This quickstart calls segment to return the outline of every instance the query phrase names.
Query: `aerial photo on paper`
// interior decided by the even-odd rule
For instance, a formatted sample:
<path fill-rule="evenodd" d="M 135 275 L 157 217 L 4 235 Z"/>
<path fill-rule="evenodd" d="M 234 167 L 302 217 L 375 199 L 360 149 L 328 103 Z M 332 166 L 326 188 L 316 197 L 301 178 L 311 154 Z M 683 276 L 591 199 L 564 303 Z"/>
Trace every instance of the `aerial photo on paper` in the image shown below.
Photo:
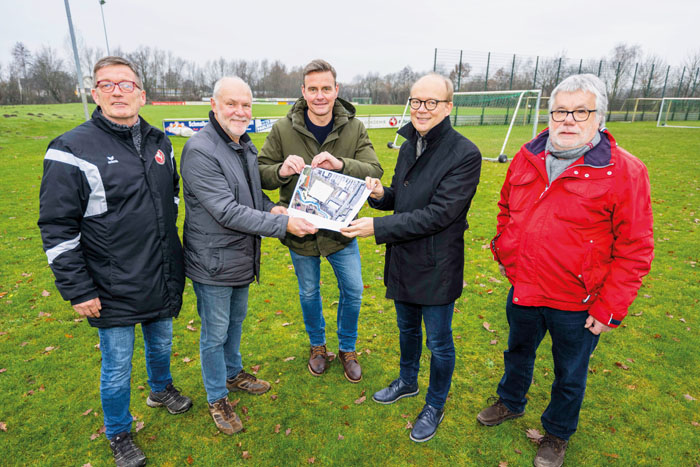
<path fill-rule="evenodd" d="M 304 218 L 319 228 L 339 231 L 340 228 L 347 226 L 357 214 L 371 192 L 366 187 L 365 181 L 323 169 L 306 166 L 301 172 L 291 201 L 288 209 L 289 215 Z"/>

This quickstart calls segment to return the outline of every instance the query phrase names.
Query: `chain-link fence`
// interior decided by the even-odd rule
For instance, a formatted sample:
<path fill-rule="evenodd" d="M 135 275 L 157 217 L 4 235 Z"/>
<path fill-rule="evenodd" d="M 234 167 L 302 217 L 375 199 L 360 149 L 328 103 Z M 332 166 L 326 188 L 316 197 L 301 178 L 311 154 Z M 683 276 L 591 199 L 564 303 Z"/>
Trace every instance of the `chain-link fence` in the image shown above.
<path fill-rule="evenodd" d="M 496 91 L 518 89 L 542 89 L 542 109 L 547 107 L 547 97 L 558 83 L 570 75 L 581 73 L 593 73 L 602 79 L 606 85 L 609 99 L 608 121 L 656 121 L 659 115 L 661 99 L 665 97 L 700 97 L 700 67 L 669 66 L 656 57 L 642 62 L 575 59 L 562 56 L 558 57 L 528 56 L 522 55 L 435 48 L 433 70 L 451 78 L 457 91 Z M 688 113 L 688 119 L 698 118 L 697 113 Z"/>

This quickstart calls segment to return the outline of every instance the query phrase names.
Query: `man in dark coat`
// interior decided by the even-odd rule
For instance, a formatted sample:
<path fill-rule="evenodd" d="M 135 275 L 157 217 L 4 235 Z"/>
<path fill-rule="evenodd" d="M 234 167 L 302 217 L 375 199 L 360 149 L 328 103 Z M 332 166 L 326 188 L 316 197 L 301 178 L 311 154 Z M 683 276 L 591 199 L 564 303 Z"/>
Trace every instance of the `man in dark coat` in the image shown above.
<path fill-rule="evenodd" d="M 109 56 L 99 60 L 94 67 L 92 96 L 98 106 L 90 120 L 53 140 L 46 153 L 40 195 L 39 225 L 47 258 L 56 279 L 56 286 L 65 300 L 69 300 L 76 311 L 98 329 L 102 356 L 100 390 L 106 434 L 118 466 L 137 466 L 146 464 L 146 457 L 131 439 L 130 388 L 135 325 L 140 323 L 143 331 L 146 364 L 151 392 L 146 402 L 151 407 L 165 406 L 170 413 L 183 413 L 191 407 L 192 401 L 179 393 L 172 383 L 170 360 L 172 341 L 172 319 L 180 312 L 184 282 L 183 253 L 176 227 L 179 181 L 171 144 L 163 132 L 149 125 L 138 113 L 146 101 L 146 95 L 134 65 L 121 57 Z"/>
<path fill-rule="evenodd" d="M 383 217 L 357 219 L 341 232 L 348 236 L 375 236 L 376 243 L 386 243 L 385 273 L 386 297 L 395 300 L 401 352 L 399 377 L 386 388 L 375 393 L 373 398 L 377 403 L 390 404 L 403 397 L 413 396 L 419 393 L 417 378 L 422 345 L 421 321 L 425 322 L 427 345 L 431 352 L 430 382 L 426 397 L 426 404 L 415 422 L 410 436 L 413 441 L 422 442 L 432 438 L 441 422 L 455 364 L 455 355 L 451 324 L 455 301 L 461 294 L 463 285 L 464 251 L 463 235 L 468 226 L 466 216 L 479 181 L 482 156 L 475 145 L 452 128 L 449 118 L 452 107 L 453 87 L 451 81 L 437 74 L 427 74 L 413 85 L 410 96 L 411 122 L 398 131 L 406 140 L 401 147 L 391 186 L 383 187 L 379 179 L 367 178 L 368 188 L 372 190 L 369 202 L 371 207 L 382 210 L 393 210 L 395 214 Z"/>
<path fill-rule="evenodd" d="M 243 426 L 228 399 L 228 391 L 241 391 L 258 395 L 269 390 L 270 384 L 244 371 L 240 349 L 242 325 L 247 313 L 249 284 L 259 277 L 261 236 L 282 238 L 288 231 L 301 236 L 316 232 L 315 228 L 304 219 L 285 216 L 286 208 L 276 205 L 262 192 L 257 162 L 257 151 L 246 131 L 252 116 L 252 94 L 249 86 L 238 77 L 224 77 L 216 82 L 211 100 L 210 122 L 185 144 L 181 161 L 186 215 L 184 228 L 185 274 L 192 280 L 201 322 L 200 352 L 203 380 L 209 405 L 209 411 L 218 429 L 228 435 L 242 430 Z"/>

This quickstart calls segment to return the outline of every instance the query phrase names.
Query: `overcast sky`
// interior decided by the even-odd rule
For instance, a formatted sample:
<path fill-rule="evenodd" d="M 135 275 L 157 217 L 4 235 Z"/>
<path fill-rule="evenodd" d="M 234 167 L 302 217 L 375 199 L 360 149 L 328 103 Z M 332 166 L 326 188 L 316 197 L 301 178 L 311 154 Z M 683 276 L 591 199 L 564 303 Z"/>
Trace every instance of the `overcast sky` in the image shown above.
<path fill-rule="evenodd" d="M 208 60 L 218 58 L 256 60 L 280 60 L 288 66 L 300 66 L 315 58 L 325 58 L 337 68 L 340 81 L 350 81 L 354 76 L 372 71 L 382 74 L 397 71 L 409 64 L 416 72 L 432 69 L 434 48 L 514 54 L 552 56 L 564 51 L 571 58 L 597 58 L 607 55 L 618 42 L 641 45 L 644 51 L 664 57 L 669 65 L 679 65 L 689 52 L 700 50 L 700 0 L 588 0 L 584 1 L 466 0 L 353 0 L 344 2 L 307 0 L 195 0 L 108 0 L 103 8 L 110 47 L 130 51 L 141 45 L 161 48 L 202 65 Z M 24 42 L 33 52 L 43 45 L 50 45 L 73 64 L 67 45 L 68 29 L 64 0 L 0 0 L 3 16 L 0 32 L 0 64 L 6 67 L 11 59 L 10 50 L 17 41 Z M 99 0 L 70 0 L 73 25 L 88 45 L 106 49 Z"/>

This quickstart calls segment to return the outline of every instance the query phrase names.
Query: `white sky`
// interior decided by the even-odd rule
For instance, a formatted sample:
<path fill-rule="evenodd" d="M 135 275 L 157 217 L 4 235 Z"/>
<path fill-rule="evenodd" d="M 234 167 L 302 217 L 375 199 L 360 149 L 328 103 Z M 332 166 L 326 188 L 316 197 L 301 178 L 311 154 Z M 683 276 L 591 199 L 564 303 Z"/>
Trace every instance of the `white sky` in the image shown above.
<path fill-rule="evenodd" d="M 337 68 L 340 81 L 349 81 L 356 75 L 374 71 L 384 74 L 397 71 L 409 64 L 416 72 L 432 69 L 434 48 L 530 55 L 552 56 L 564 51 L 569 58 L 598 58 L 607 55 L 618 42 L 641 45 L 645 53 L 661 55 L 670 65 L 679 65 L 690 51 L 700 51 L 700 0 L 584 0 L 543 0 L 536 2 L 521 0 L 353 0 L 344 2 L 309 0 L 250 0 L 246 1 L 224 0 L 107 0 L 104 11 L 110 47 L 130 51 L 141 45 L 162 48 L 201 65 L 212 59 L 280 60 L 288 66 L 302 65 L 314 58 L 325 58 Z M 11 61 L 11 49 L 15 42 L 22 40 L 33 52 L 43 45 L 51 45 L 73 66 L 72 56 L 67 46 L 68 30 L 64 0 L 0 0 L 2 23 L 0 30 L 0 64 L 5 68 Z M 70 5 L 74 27 L 89 46 L 106 49 L 99 0 L 71 0 Z"/>

